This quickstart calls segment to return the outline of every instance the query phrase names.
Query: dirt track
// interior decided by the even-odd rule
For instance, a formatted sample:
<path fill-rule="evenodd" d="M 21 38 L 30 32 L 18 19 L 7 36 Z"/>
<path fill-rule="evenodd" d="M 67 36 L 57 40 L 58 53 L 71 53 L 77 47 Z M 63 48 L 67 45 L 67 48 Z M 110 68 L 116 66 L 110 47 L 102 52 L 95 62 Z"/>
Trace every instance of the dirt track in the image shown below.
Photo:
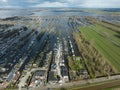
<path fill-rule="evenodd" d="M 112 87 L 116 86 L 120 86 L 120 80 L 118 81 L 116 81 L 112 82 L 99 85 L 91 86 L 83 88 L 77 89 L 73 89 L 76 90 L 99 90 Z M 119 89 L 120 89 L 120 88 L 119 87 Z"/>

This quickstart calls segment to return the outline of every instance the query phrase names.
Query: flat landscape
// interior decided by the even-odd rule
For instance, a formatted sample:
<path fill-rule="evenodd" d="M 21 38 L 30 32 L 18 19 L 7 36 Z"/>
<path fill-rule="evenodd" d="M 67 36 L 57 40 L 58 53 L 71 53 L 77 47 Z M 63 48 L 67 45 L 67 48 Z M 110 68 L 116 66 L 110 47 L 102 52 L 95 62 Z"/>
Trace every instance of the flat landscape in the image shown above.
<path fill-rule="evenodd" d="M 119 54 L 120 49 L 119 46 L 116 46 L 117 43 L 117 45 L 120 45 L 120 44 L 119 44 L 120 40 L 118 37 L 114 36 L 118 34 L 112 31 L 110 32 L 109 30 L 107 34 L 107 31 L 108 29 L 105 28 L 100 26 L 90 26 L 92 27 L 87 26 L 85 27 L 81 27 L 80 30 L 85 36 L 88 41 L 90 41 L 91 39 L 92 44 L 101 52 L 108 61 L 109 62 L 113 65 L 113 68 L 114 66 L 119 74 L 120 70 L 120 66 L 119 68 L 120 62 L 119 63 L 120 53 Z M 115 45 L 114 42 L 116 43 Z"/>
<path fill-rule="evenodd" d="M 92 9 L 70 8 L 48 8 L 14 9 L 2 9 L 1 7 L 0 12 L 0 90 L 60 90 L 102 90 L 120 86 L 120 9 Z"/>

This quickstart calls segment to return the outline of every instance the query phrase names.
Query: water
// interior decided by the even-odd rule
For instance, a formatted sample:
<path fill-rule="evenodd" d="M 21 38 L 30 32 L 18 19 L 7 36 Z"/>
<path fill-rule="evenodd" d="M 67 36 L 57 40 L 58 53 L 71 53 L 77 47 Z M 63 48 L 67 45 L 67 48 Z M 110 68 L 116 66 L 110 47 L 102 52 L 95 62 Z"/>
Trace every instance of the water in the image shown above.
<path fill-rule="evenodd" d="M 89 16 L 93 15 L 93 14 L 86 12 L 73 10 L 66 11 L 60 10 L 54 11 L 56 10 L 42 10 L 44 11 L 34 12 L 35 17 L 36 16 L 52 16 L 56 15 L 54 16 L 61 15 L 67 15 L 65 16 L 76 15 L 85 16 Z"/>
<path fill-rule="evenodd" d="M 36 16 L 53 16 L 56 15 L 54 16 L 59 15 L 64 15 L 68 16 L 73 15 L 88 16 L 97 16 L 97 14 L 90 13 L 86 12 L 83 11 L 85 10 L 79 9 L 71 9 L 73 8 L 69 9 L 65 10 L 67 9 L 0 9 L 0 18 L 4 18 L 18 16 L 25 16 L 29 15 Z"/>
<path fill-rule="evenodd" d="M 31 14 L 31 12 L 25 9 L 26 10 L 22 9 L 17 10 L 11 9 L 7 10 L 9 9 L 0 9 L 0 18 L 5 18 L 17 16 L 25 16 Z"/>

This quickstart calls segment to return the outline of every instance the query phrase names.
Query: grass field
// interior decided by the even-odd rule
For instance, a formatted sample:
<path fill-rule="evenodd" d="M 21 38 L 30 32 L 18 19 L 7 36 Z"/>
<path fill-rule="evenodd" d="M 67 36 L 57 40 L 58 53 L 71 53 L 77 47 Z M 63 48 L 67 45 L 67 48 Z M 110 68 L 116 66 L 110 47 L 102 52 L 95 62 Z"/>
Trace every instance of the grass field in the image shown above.
<path fill-rule="evenodd" d="M 91 40 L 93 41 L 93 45 L 105 58 L 109 61 L 111 65 L 115 67 L 115 70 L 118 72 L 120 72 L 120 47 L 118 47 L 111 42 L 111 41 L 106 38 L 102 36 L 92 29 L 93 27 L 85 26 L 87 27 L 81 27 L 79 28 L 83 35 L 85 36 L 86 40 L 92 41 Z M 116 37 L 114 36 L 115 32 L 113 33 L 111 30 L 110 32 L 105 28 L 104 28 L 101 26 L 97 26 L 95 27 L 94 28 L 95 29 L 99 29 L 100 32 L 108 32 L 109 35 L 111 39 L 117 42 L 118 44 L 120 40 Z"/>
<path fill-rule="evenodd" d="M 73 59 L 74 58 L 69 56 L 68 58 L 69 66 L 71 70 L 76 71 L 78 69 L 84 69 L 84 67 L 81 61 L 81 59 L 77 60 L 73 60 Z"/>
<path fill-rule="evenodd" d="M 80 69 L 84 69 L 84 67 L 81 61 L 82 60 L 77 60 L 77 64 L 79 65 Z"/>
<path fill-rule="evenodd" d="M 114 31 L 108 29 L 104 27 L 97 24 L 96 23 L 96 27 L 93 28 L 104 34 L 108 36 L 108 38 L 112 39 L 113 40 L 119 44 L 120 44 L 120 38 L 116 37 L 118 36 L 118 33 Z"/>
<path fill-rule="evenodd" d="M 104 89 L 101 90 L 120 90 L 120 86 L 115 86 L 117 87 L 113 87 Z"/>

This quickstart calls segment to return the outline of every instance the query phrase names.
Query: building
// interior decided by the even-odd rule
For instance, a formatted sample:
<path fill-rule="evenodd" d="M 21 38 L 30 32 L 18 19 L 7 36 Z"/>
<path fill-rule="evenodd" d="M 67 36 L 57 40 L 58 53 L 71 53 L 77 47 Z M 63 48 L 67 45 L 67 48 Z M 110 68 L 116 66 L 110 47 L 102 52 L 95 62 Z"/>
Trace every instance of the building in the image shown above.
<path fill-rule="evenodd" d="M 54 84 L 52 83 L 57 83 L 57 77 L 55 76 L 57 76 L 55 71 L 49 71 L 48 80 L 49 83 Z"/>

